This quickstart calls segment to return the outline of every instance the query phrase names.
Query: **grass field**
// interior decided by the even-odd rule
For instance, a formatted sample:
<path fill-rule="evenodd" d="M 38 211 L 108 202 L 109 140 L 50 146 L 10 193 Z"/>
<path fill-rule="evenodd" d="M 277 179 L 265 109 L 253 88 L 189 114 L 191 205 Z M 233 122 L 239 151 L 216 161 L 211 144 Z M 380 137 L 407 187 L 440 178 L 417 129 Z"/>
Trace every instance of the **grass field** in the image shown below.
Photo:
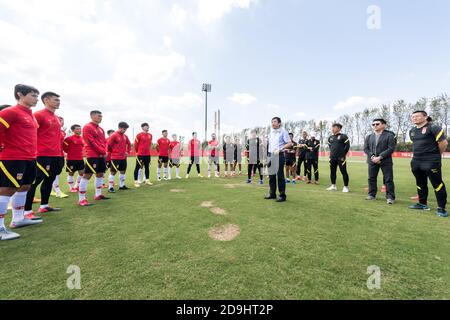
<path fill-rule="evenodd" d="M 0 255 L 2 270 L 0 277 L 0 299 L 332 299 L 450 299 L 450 220 L 436 217 L 434 193 L 430 198 L 433 211 L 426 213 L 411 212 L 406 207 L 413 202 L 408 198 L 416 193 L 415 181 L 409 169 L 409 160 L 395 160 L 395 178 L 397 190 L 397 204 L 388 207 L 382 194 L 376 202 L 367 203 L 364 199 L 367 182 L 366 164 L 359 158 L 352 158 L 349 165 L 351 193 L 327 192 L 329 170 L 325 161 L 321 162 L 321 186 L 300 184 L 288 187 L 288 202 L 280 204 L 263 199 L 269 184 L 245 186 L 245 176 L 225 179 L 192 179 L 157 183 L 153 186 L 116 193 L 110 200 L 88 208 L 76 207 L 77 194 L 63 200 L 52 198 L 51 205 L 63 207 L 62 212 L 45 216 L 44 224 L 20 230 L 21 240 L 0 243 Z M 208 234 L 209 228 L 230 223 L 240 227 L 240 235 L 230 242 L 213 241 Z M 71 264 L 81 268 L 81 290 L 69 290 L 66 285 L 67 269 Z M 381 290 L 367 289 L 367 268 L 373 264 L 381 268 Z M 205 201 L 213 201 L 214 205 L 227 211 L 227 215 L 217 215 L 199 205 Z M 443 173 L 448 173 L 450 162 L 445 159 Z M 128 185 L 132 186 L 131 169 L 128 175 Z M 157 169 L 151 166 L 153 180 Z M 130 158 L 130 165 L 134 170 L 134 160 Z M 92 183 L 88 198 L 93 196 Z M 450 185 L 448 175 L 445 182 Z"/>

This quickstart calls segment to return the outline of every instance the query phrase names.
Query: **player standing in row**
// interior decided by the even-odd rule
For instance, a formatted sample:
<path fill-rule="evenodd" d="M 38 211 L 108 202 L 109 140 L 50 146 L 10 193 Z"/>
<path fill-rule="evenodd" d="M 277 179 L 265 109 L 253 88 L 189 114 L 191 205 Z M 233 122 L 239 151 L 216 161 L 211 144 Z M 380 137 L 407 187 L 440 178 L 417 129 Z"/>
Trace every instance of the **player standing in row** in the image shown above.
<path fill-rule="evenodd" d="M 297 166 L 296 168 L 297 180 L 302 180 L 302 177 L 305 182 L 307 179 L 307 172 L 306 155 L 307 153 L 306 146 L 308 139 L 308 133 L 305 131 L 303 131 L 302 136 L 297 145 L 297 149 L 298 151 L 297 153 L 298 157 Z M 303 163 L 303 176 L 301 175 L 301 171 L 302 165 Z"/>
<path fill-rule="evenodd" d="M 60 174 L 64 166 L 64 157 L 61 157 L 62 152 L 61 133 L 61 123 L 58 117 L 55 113 L 60 107 L 60 96 L 52 92 L 47 92 L 42 95 L 41 99 L 45 107 L 44 109 L 33 113 L 39 126 L 37 133 L 37 170 L 36 179 L 32 186 L 28 192 L 25 207 L 25 214 L 33 214 L 32 206 L 37 187 L 40 185 L 41 201 L 38 213 L 47 213 L 62 210 L 59 208 L 53 208 L 49 206 L 49 199 L 56 176 Z"/>
<path fill-rule="evenodd" d="M 292 184 L 296 184 L 296 160 L 297 144 L 294 140 L 294 134 L 289 132 L 289 136 L 291 140 L 291 146 L 285 150 L 286 166 L 285 171 L 286 169 L 286 183 L 290 183 L 291 181 L 290 177 L 292 177 Z"/>
<path fill-rule="evenodd" d="M 89 181 L 94 174 L 96 175 L 95 182 L 95 196 L 94 200 L 98 201 L 103 200 L 108 200 L 109 198 L 103 195 L 102 192 L 104 177 L 107 168 L 106 165 L 106 160 L 108 153 L 106 148 L 107 144 L 104 130 L 99 126 L 102 121 L 102 115 L 101 111 L 95 110 L 90 112 L 91 122 L 83 126 L 82 134 L 84 141 L 87 158 L 85 162 L 84 174 L 79 187 L 79 205 L 84 207 L 90 205 L 86 198 L 86 193 Z"/>
<path fill-rule="evenodd" d="M 220 173 L 219 154 L 219 143 L 217 139 L 217 137 L 215 133 L 214 132 L 211 136 L 212 140 L 208 142 L 209 155 L 208 162 L 208 178 L 211 178 L 212 166 L 214 166 L 215 170 L 215 177 L 218 178 L 220 177 Z"/>
<path fill-rule="evenodd" d="M 32 113 L 31 108 L 35 107 L 39 98 L 39 91 L 34 87 L 23 85 L 15 85 L 14 95 L 18 103 L 16 106 L 3 109 L 0 113 L 0 138 L 2 149 L 0 153 L 0 241 L 18 239 L 20 235 L 10 231 L 5 226 L 4 221 L 10 199 L 12 200 L 13 216 L 11 227 L 16 228 L 37 224 L 42 222 L 42 220 L 33 220 L 32 216 L 24 216 L 24 208 L 27 192 L 30 188 L 36 176 L 37 131 L 38 125 Z"/>
<path fill-rule="evenodd" d="M 330 170 L 331 186 L 326 191 L 336 191 L 337 170 L 338 166 L 343 176 L 344 187 L 343 190 L 344 194 L 349 192 L 349 176 L 347 170 L 347 161 L 346 157 L 350 149 L 350 141 L 347 135 L 341 133 L 342 125 L 338 123 L 332 124 L 332 133 L 334 134 L 329 137 L 328 142 L 330 149 Z"/>
<path fill-rule="evenodd" d="M 239 137 L 236 137 L 235 139 L 234 150 L 234 156 L 233 171 L 233 175 L 241 175 L 242 173 L 242 146 Z M 239 172 L 238 174 L 236 170 L 237 166 L 239 168 Z"/>
<path fill-rule="evenodd" d="M 173 167 L 175 167 L 176 173 L 176 179 L 182 179 L 180 175 L 181 155 L 181 144 L 176 134 L 173 134 L 172 137 L 173 141 L 170 142 L 169 149 L 170 158 L 169 159 L 169 181 L 171 178 L 171 172 Z"/>
<path fill-rule="evenodd" d="M 225 142 L 222 147 L 223 151 L 224 163 L 224 177 L 228 177 L 228 167 L 230 170 L 230 176 L 234 160 L 234 146 L 232 142 L 231 141 L 231 137 L 227 136 L 226 138 L 225 136 Z"/>
<path fill-rule="evenodd" d="M 157 150 L 159 153 L 159 157 L 157 173 L 157 180 L 161 182 L 161 169 L 164 165 L 164 174 L 163 178 L 167 181 L 168 179 L 167 175 L 169 159 L 169 153 L 170 141 L 167 137 L 168 135 L 168 131 L 163 129 L 162 134 L 163 135 L 157 142 Z"/>
<path fill-rule="evenodd" d="M 136 153 L 136 166 L 134 172 L 135 187 L 138 188 L 142 183 L 143 179 L 140 179 L 144 176 L 146 185 L 153 185 L 150 181 L 150 172 L 151 156 L 151 152 L 153 136 L 149 132 L 149 124 L 144 122 L 141 126 L 142 132 L 137 135 L 134 142 L 134 146 Z"/>
<path fill-rule="evenodd" d="M 75 124 L 71 128 L 73 135 L 67 137 L 64 141 L 63 148 L 67 155 L 66 160 L 67 183 L 70 187 L 70 193 L 77 193 L 79 190 L 79 186 L 81 179 L 83 175 L 84 165 L 84 158 L 83 154 L 84 146 L 83 139 L 81 136 L 81 130 L 82 130 L 80 125 Z M 74 177 L 78 171 L 78 175 L 76 183 Z"/>
<path fill-rule="evenodd" d="M 263 174 L 262 169 L 263 171 L 261 160 L 261 154 L 263 153 L 262 148 L 262 144 L 259 137 L 257 137 L 256 130 L 251 130 L 250 137 L 247 141 L 246 146 L 246 150 L 248 162 L 248 178 L 247 183 L 252 183 L 252 178 L 256 173 L 257 168 L 258 170 L 260 181 L 261 186 L 263 183 Z"/>
<path fill-rule="evenodd" d="M 312 132 L 310 138 L 306 142 L 306 151 L 307 149 L 306 158 L 306 162 L 305 162 L 307 170 L 307 183 L 310 184 L 312 183 L 312 175 L 314 172 L 314 183 L 318 185 L 319 183 L 319 153 L 321 145 L 320 146 L 320 141 L 315 138 L 316 134 Z"/>
<path fill-rule="evenodd" d="M 189 177 L 193 164 L 194 166 L 195 163 L 199 179 L 200 178 L 203 178 L 200 171 L 200 147 L 201 143 L 200 142 L 197 138 L 197 134 L 198 133 L 194 132 L 192 134 L 192 138 L 189 142 L 190 163 L 189 164 L 187 171 L 186 179 L 189 179 Z"/>
<path fill-rule="evenodd" d="M 57 175 L 54 182 L 53 183 L 53 188 L 54 192 L 51 193 L 52 196 L 56 196 L 58 198 L 66 198 L 69 196 L 60 190 L 60 175 Z M 64 141 L 67 135 L 64 129 L 64 118 L 62 117 L 58 117 L 60 121 L 61 125 L 61 156 L 63 163 L 65 163 L 64 152 Z"/>
<path fill-rule="evenodd" d="M 118 130 L 108 138 L 108 151 L 111 155 L 111 163 L 109 181 L 109 186 L 108 193 L 115 193 L 114 184 L 115 180 L 115 176 L 119 171 L 119 190 L 130 190 L 125 184 L 127 165 L 127 157 L 131 150 L 131 144 L 129 139 L 127 135 L 125 134 L 130 125 L 124 122 L 120 122 L 118 126 Z"/>

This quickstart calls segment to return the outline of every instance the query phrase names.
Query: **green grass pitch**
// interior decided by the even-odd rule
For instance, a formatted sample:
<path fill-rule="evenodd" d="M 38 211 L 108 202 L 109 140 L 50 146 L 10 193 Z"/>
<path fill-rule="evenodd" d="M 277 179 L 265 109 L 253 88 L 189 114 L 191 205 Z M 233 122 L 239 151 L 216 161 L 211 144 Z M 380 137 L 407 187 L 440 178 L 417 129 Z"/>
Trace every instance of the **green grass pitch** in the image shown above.
<path fill-rule="evenodd" d="M 263 199 L 269 184 L 245 186 L 245 164 L 243 177 L 200 179 L 194 173 L 189 180 L 174 180 L 114 194 L 111 199 L 87 208 L 77 207 L 77 193 L 66 199 L 51 199 L 51 205 L 62 207 L 63 212 L 45 215 L 43 224 L 19 230 L 21 240 L 0 243 L 0 255 L 2 270 L 0 277 L 0 299 L 450 299 L 450 220 L 436 217 L 434 192 L 430 194 L 432 211 L 427 213 L 411 212 L 406 207 L 414 201 L 408 199 L 416 193 L 415 181 L 409 169 L 409 159 L 395 159 L 395 179 L 397 190 L 397 204 L 387 207 L 383 193 L 376 202 L 366 203 L 367 167 L 362 158 L 351 158 L 349 164 L 351 194 L 324 191 L 329 181 L 329 170 L 326 161 L 321 161 L 321 185 L 288 185 L 288 202 L 280 204 Z M 234 223 L 240 227 L 240 234 L 233 241 L 223 242 L 211 239 L 208 234 L 211 227 Z M 66 285 L 69 265 L 79 266 L 81 271 L 81 290 L 69 290 Z M 373 264 L 381 268 L 381 289 L 367 289 L 367 268 Z M 199 205 L 205 201 L 212 201 L 215 206 L 226 210 L 227 215 L 217 215 Z M 134 159 L 130 159 L 127 183 L 131 188 Z M 443 172 L 448 186 L 450 161 L 445 160 Z M 64 173 L 60 178 L 64 191 L 68 192 Z M 154 183 L 156 169 L 153 161 L 150 174 Z M 92 201 L 93 191 L 91 181 L 88 196 Z M 182 169 L 184 179 L 186 165 Z M 343 187 L 340 179 L 337 186 Z"/>

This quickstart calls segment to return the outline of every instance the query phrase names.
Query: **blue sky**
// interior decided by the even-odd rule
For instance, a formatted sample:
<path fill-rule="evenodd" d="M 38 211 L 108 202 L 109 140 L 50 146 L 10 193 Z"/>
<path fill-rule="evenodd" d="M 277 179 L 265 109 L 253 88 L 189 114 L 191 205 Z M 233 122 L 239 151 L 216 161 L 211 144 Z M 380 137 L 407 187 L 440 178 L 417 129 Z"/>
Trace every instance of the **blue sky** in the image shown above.
<path fill-rule="evenodd" d="M 3 103 L 11 103 L 11 89 L 15 83 L 24 82 L 37 86 L 41 91 L 56 91 L 62 95 L 63 105 L 60 112 L 69 123 L 88 121 L 87 112 L 95 106 L 105 112 L 105 128 L 113 128 L 120 120 L 125 120 L 138 130 L 140 121 L 149 121 L 157 137 L 162 129 L 186 135 L 193 130 L 203 131 L 203 97 L 200 89 L 203 82 L 211 82 L 214 88 L 210 96 L 210 121 L 216 108 L 222 108 L 224 131 L 234 131 L 257 125 L 266 125 L 274 114 L 290 120 L 335 119 L 341 114 L 354 112 L 368 106 L 392 102 L 400 97 L 412 102 L 423 96 L 431 97 L 450 90 L 450 2 L 445 0 L 425 1 L 392 0 L 388 1 L 342 0 L 338 1 L 252 0 L 118 1 L 0 0 L 0 37 L 3 43 L 0 49 L 0 96 Z M 367 7 L 377 5 L 381 13 L 381 30 L 369 30 L 366 23 L 369 17 Z"/>

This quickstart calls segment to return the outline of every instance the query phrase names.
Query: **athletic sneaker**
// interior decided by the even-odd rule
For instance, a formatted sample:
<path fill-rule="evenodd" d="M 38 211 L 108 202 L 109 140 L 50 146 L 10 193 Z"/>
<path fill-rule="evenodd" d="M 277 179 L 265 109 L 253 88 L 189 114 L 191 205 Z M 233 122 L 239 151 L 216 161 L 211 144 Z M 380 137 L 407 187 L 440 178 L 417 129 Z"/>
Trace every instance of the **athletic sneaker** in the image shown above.
<path fill-rule="evenodd" d="M 69 196 L 63 192 L 60 193 L 62 194 L 57 194 L 56 197 L 59 198 L 63 199 L 64 198 L 68 198 Z"/>
<path fill-rule="evenodd" d="M 312 181 L 308 181 L 305 183 L 309 184 L 312 184 Z"/>
<path fill-rule="evenodd" d="M 439 208 L 437 208 L 436 215 L 440 217 L 448 217 L 448 213 L 445 209 Z"/>
<path fill-rule="evenodd" d="M 286 179 L 286 183 L 289 184 L 290 183 L 290 179 Z"/>
<path fill-rule="evenodd" d="M 325 190 L 329 191 L 337 191 L 337 189 L 336 185 L 331 185 L 330 187 Z"/>
<path fill-rule="evenodd" d="M 17 239 L 20 238 L 20 235 L 16 233 L 12 232 L 5 228 L 1 227 L 0 230 L 0 241 L 4 241 Z"/>
<path fill-rule="evenodd" d="M 247 184 L 251 184 L 252 182 L 251 178 L 250 180 L 249 178 L 246 182 Z"/>
<path fill-rule="evenodd" d="M 261 184 L 259 185 L 261 185 L 265 184 L 264 183 L 263 179 L 262 181 L 261 179 L 259 183 Z"/>
<path fill-rule="evenodd" d="M 162 178 L 165 180 L 163 181 L 168 181 L 168 178 L 166 177 Z"/>
<path fill-rule="evenodd" d="M 88 200 L 85 199 L 79 202 L 79 206 L 85 207 L 94 205 L 92 203 L 91 205 L 88 201 Z"/>
<path fill-rule="evenodd" d="M 126 186 L 122 186 L 124 187 L 120 187 L 119 190 L 129 190 L 131 189 Z"/>
<path fill-rule="evenodd" d="M 140 188 L 141 187 L 140 183 L 136 182 L 134 184 L 135 189 L 136 188 Z"/>
<path fill-rule="evenodd" d="M 376 199 L 376 197 L 370 195 L 368 196 L 367 196 L 365 200 L 370 201 L 375 201 Z"/>
<path fill-rule="evenodd" d="M 169 181 L 173 179 L 170 177 L 168 177 L 167 180 L 169 180 Z"/>
<path fill-rule="evenodd" d="M 162 180 L 161 177 L 158 177 L 157 180 L 159 182 L 163 181 Z"/>
<path fill-rule="evenodd" d="M 152 186 L 154 184 L 152 182 L 148 181 L 146 181 L 145 184 L 146 185 Z"/>
<path fill-rule="evenodd" d="M 220 178 L 220 174 L 218 173 L 216 173 L 215 176 L 216 178 Z"/>
<path fill-rule="evenodd" d="M 293 186 L 294 185 L 296 185 L 296 180 L 294 178 L 292 181 Z"/>
<path fill-rule="evenodd" d="M 410 209 L 417 210 L 430 211 L 431 209 L 426 205 L 419 203 L 414 204 L 416 205 L 412 205 L 408 207 Z"/>
<path fill-rule="evenodd" d="M 198 178 L 205 178 L 200 174 L 198 174 Z"/>
<path fill-rule="evenodd" d="M 36 216 L 34 212 L 30 212 L 32 213 L 26 214 L 24 216 L 25 218 L 31 220 L 42 220 L 42 218 L 38 216 Z"/>
<path fill-rule="evenodd" d="M 38 213 L 43 213 L 58 212 L 62 210 L 59 208 L 48 207 L 44 208 L 39 208 Z"/>
<path fill-rule="evenodd" d="M 101 195 L 99 196 L 94 198 L 95 201 L 105 200 L 109 200 L 110 198 L 103 195 Z"/>
<path fill-rule="evenodd" d="M 320 185 L 320 182 L 318 181 L 313 182 L 317 185 Z"/>
<path fill-rule="evenodd" d="M 78 193 L 79 192 L 79 188 L 71 188 L 70 192 L 73 193 Z"/>
<path fill-rule="evenodd" d="M 344 187 L 342 192 L 345 193 L 349 193 L 349 191 L 350 191 L 348 187 Z"/>
<path fill-rule="evenodd" d="M 187 174 L 185 178 L 185 179 L 189 179 L 189 174 Z"/>
<path fill-rule="evenodd" d="M 395 200 L 393 199 L 387 199 L 387 204 L 389 205 L 393 205 L 395 202 Z"/>
<path fill-rule="evenodd" d="M 208 176 L 208 179 L 211 178 L 211 174 L 208 174 L 207 178 Z"/>
<path fill-rule="evenodd" d="M 179 176 L 176 176 L 176 180 L 177 179 L 181 180 L 183 178 Z"/>
<path fill-rule="evenodd" d="M 42 223 L 44 221 L 42 220 L 33 220 L 25 218 L 21 221 L 17 222 L 11 222 L 10 227 L 12 229 L 16 229 L 25 227 Z"/>
<path fill-rule="evenodd" d="M 107 192 L 111 193 L 115 193 L 116 192 L 114 188 L 111 188 L 107 190 L 109 191 Z"/>

